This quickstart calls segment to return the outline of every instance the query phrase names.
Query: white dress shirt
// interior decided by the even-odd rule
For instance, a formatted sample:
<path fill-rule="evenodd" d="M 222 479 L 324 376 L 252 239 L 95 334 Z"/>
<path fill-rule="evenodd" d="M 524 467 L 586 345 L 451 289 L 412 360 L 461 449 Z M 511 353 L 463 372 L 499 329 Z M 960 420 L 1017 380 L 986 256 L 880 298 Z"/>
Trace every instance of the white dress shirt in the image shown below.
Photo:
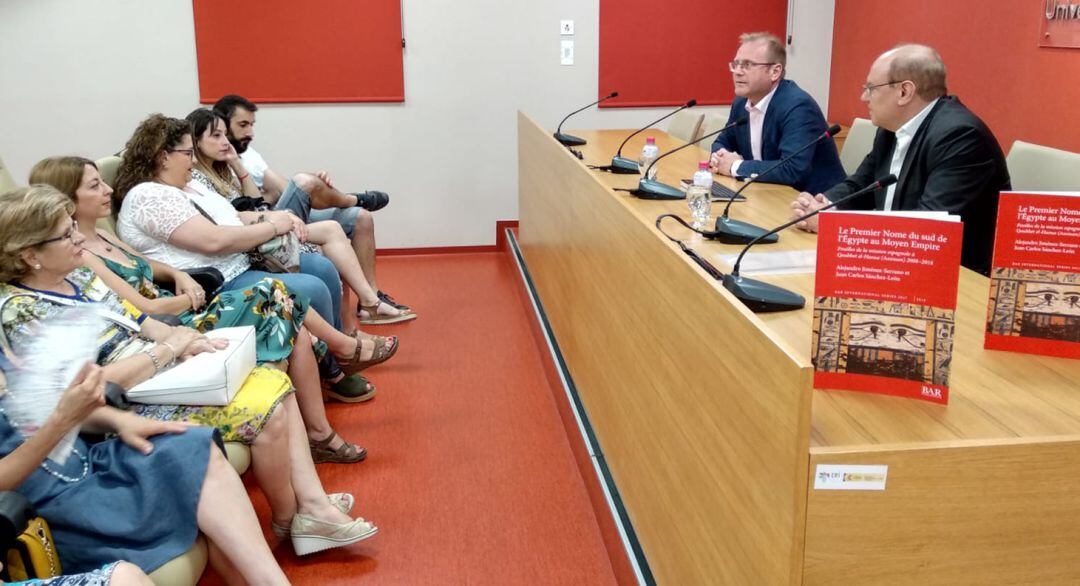
<path fill-rule="evenodd" d="M 904 160 L 914 137 L 920 127 L 938 100 L 935 99 L 921 111 L 897 130 L 895 134 L 896 140 L 890 166 L 890 174 L 900 177 Z M 888 211 L 893 209 L 893 201 L 897 184 L 893 183 L 887 189 L 883 210 Z"/>
<path fill-rule="evenodd" d="M 754 160 L 762 160 L 762 138 L 764 118 L 769 104 L 779 85 L 778 83 L 770 92 L 755 104 L 751 104 L 748 99 L 744 106 L 748 114 L 752 154 Z M 738 171 L 741 161 L 736 161 L 732 164 L 731 171 L 731 176 L 738 176 Z"/>

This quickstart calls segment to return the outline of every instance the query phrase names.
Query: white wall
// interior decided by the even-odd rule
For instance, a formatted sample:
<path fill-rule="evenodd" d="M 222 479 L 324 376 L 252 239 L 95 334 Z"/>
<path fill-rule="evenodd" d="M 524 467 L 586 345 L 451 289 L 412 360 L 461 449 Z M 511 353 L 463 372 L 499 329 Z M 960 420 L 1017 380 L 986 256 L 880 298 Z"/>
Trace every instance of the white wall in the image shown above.
<path fill-rule="evenodd" d="M 790 0 L 791 13 L 792 43 L 788 48 L 788 59 L 789 77 L 815 98 L 823 111 L 827 116 L 830 79 L 835 0 Z M 856 87 L 850 91 L 859 91 Z"/>
<path fill-rule="evenodd" d="M 255 145 L 278 172 L 327 169 L 342 188 L 378 188 L 392 193 L 392 205 L 376 214 L 380 247 L 462 246 L 494 243 L 496 220 L 517 218 L 516 113 L 519 109 L 552 128 L 566 112 L 597 99 L 599 0 L 555 0 L 544 2 L 409 0 L 404 3 L 404 30 L 408 45 L 404 57 L 406 103 L 400 104 L 269 106 L 260 107 Z M 191 1 L 187 0 L 94 0 L 1 0 L 0 5 L 0 154 L 21 183 L 34 162 L 48 155 L 79 154 L 94 158 L 120 150 L 139 120 L 154 111 L 180 117 L 199 105 Z M 827 98 L 833 0 L 795 0 L 797 12 L 791 75 L 821 101 Z M 662 110 L 592 109 L 573 118 L 566 128 L 630 128 L 657 118 Z M 576 65 L 559 66 L 559 19 L 575 19 Z M 815 17 L 801 18 L 803 5 Z M 827 19 L 827 43 L 820 28 Z"/>

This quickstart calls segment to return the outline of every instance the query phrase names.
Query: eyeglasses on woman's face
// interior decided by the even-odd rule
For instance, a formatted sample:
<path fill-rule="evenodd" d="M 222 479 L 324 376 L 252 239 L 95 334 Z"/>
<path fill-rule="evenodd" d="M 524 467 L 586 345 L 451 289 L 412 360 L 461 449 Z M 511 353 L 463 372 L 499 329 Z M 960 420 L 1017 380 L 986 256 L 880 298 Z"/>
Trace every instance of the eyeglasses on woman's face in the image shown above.
<path fill-rule="evenodd" d="M 69 228 L 65 233 L 60 236 L 47 239 L 31 245 L 33 247 L 43 246 L 55 242 L 62 241 L 66 239 L 74 243 L 74 236 L 78 230 L 78 223 L 73 219 Z"/>
<path fill-rule="evenodd" d="M 187 149 L 167 149 L 167 153 L 179 153 L 185 155 L 189 158 L 192 158 L 194 154 L 194 148 L 189 148 Z"/>

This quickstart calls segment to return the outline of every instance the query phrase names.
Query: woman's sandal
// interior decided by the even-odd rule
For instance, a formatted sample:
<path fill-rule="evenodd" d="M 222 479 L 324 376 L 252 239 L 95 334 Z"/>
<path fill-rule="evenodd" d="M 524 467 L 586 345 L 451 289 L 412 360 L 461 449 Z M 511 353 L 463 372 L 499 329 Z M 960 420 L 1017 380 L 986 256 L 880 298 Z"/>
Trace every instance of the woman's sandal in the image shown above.
<path fill-rule="evenodd" d="M 390 303 L 380 299 L 377 303 L 369 306 L 358 302 L 358 310 L 359 323 L 366 325 L 380 325 L 404 322 L 412 320 L 417 318 L 417 314 L 408 308 L 402 309 L 396 307 Z M 384 304 L 398 311 L 397 315 L 392 315 L 380 314 L 378 310 Z M 366 314 L 360 312 L 366 312 Z"/>
<path fill-rule="evenodd" d="M 314 463 L 354 463 L 362 461 L 367 457 L 367 449 L 343 441 L 342 445 L 335 449 L 329 446 L 337 435 L 333 430 L 331 434 L 322 440 L 309 440 L 309 445 Z"/>
<path fill-rule="evenodd" d="M 370 359 L 360 359 L 363 339 L 357 334 L 353 336 L 357 342 L 356 350 L 353 356 L 347 360 L 339 358 L 338 361 L 343 373 L 352 374 L 381 363 L 392 357 L 398 349 L 398 338 L 394 336 L 385 337 L 377 336 L 371 338 L 375 346 Z"/>

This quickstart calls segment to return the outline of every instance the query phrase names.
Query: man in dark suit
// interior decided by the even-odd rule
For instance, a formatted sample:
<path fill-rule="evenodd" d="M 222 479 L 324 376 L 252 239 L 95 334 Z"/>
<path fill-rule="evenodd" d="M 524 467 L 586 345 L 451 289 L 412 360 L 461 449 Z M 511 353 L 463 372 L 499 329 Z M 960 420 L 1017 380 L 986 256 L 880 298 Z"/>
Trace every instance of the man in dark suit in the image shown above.
<path fill-rule="evenodd" d="M 791 81 L 784 79 L 786 67 L 786 50 L 783 43 L 773 35 L 765 33 L 750 33 L 740 36 L 741 45 L 734 60 L 729 63 L 734 82 L 736 98 L 732 104 L 728 123 L 747 115 L 748 123 L 719 134 L 712 145 L 711 166 L 716 173 L 742 178 L 760 174 L 783 158 L 808 144 L 823 133 L 828 127 L 819 107 L 812 97 Z M 789 185 L 797 189 L 817 193 L 835 185 L 845 177 L 833 139 L 829 137 L 761 177 L 761 181 Z"/>
<path fill-rule="evenodd" d="M 944 211 L 959 215 L 964 224 L 961 262 L 966 267 L 984 274 L 988 273 L 991 261 L 999 192 L 1011 188 L 1003 152 L 988 127 L 955 97 L 947 95 L 945 68 L 936 50 L 922 45 L 902 45 L 881 55 L 872 65 L 861 98 L 867 103 L 872 122 L 879 127 L 871 151 L 854 173 L 837 186 L 815 196 L 803 192 L 792 205 L 794 219 L 868 185 L 891 172 L 899 181 L 885 190 L 878 190 L 841 205 L 841 209 Z M 815 216 L 797 226 L 815 232 L 817 223 Z"/>

